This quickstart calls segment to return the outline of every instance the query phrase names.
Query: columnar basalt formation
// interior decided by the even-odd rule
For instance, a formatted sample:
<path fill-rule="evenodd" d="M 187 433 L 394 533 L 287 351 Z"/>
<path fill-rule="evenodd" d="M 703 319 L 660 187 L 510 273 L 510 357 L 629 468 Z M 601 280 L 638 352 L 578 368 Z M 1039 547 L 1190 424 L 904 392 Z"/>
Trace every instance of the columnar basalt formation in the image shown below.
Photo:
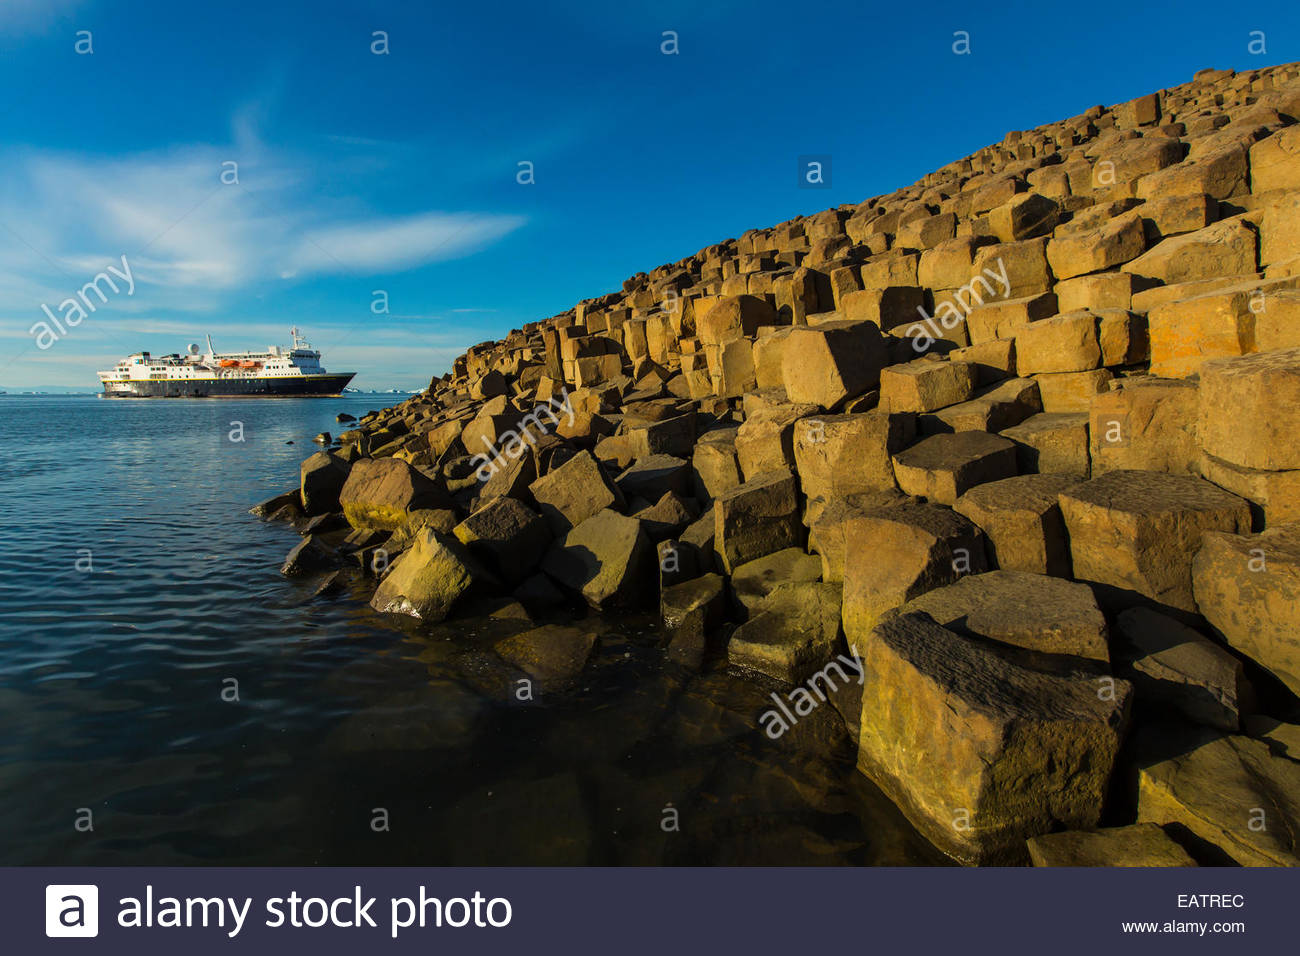
<path fill-rule="evenodd" d="M 596 646 L 580 634 L 533 626 L 560 607 L 659 609 L 670 666 L 728 668 L 824 693 L 850 659 L 864 669 L 849 705 L 834 699 L 859 747 L 858 764 L 938 846 L 962 862 L 1295 863 L 1300 820 L 1294 738 L 1300 666 L 1300 222 L 1300 64 L 1240 73 L 1205 69 L 1185 84 L 1005 138 L 892 193 L 746 233 L 626 280 L 622 288 L 468 350 L 421 395 L 364 419 L 303 465 L 300 499 L 267 503 L 311 536 L 287 572 L 312 572 L 341 554 L 369 574 L 375 609 L 436 620 L 463 612 L 476 595 L 513 596 L 523 628 L 498 653 L 552 683 L 574 677 Z M 1242 772 L 1229 793 L 1204 776 L 1230 764 Z"/>

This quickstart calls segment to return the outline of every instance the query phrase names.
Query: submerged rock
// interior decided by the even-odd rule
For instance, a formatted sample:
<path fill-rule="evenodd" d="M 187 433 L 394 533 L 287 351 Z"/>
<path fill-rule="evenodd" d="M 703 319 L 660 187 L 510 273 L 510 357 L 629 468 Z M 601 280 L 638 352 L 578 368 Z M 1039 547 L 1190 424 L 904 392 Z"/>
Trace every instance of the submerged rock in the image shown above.
<path fill-rule="evenodd" d="M 314 597 L 324 597 L 333 596 L 345 590 L 347 583 L 347 579 L 343 572 L 336 570 L 325 576 L 318 585 L 313 593 Z"/>
<path fill-rule="evenodd" d="M 660 602 L 662 620 L 670 635 L 668 658 L 690 668 L 699 668 L 709 654 L 722 650 L 717 630 L 725 614 L 724 580 L 717 574 L 709 574 L 666 587 L 662 591 Z"/>
<path fill-rule="evenodd" d="M 575 627 L 556 625 L 545 625 L 508 638 L 494 645 L 494 650 L 501 658 L 540 682 L 545 692 L 563 688 L 584 669 L 599 644 L 599 638 L 594 632 Z"/>
<path fill-rule="evenodd" d="M 260 518 L 269 519 L 281 512 L 284 507 L 291 505 L 300 506 L 299 490 L 295 489 L 281 493 L 258 504 L 249 509 L 249 513 Z"/>
<path fill-rule="evenodd" d="M 281 573 L 286 576 L 297 576 L 331 568 L 337 564 L 337 557 L 335 552 L 323 544 L 317 536 L 309 534 L 289 552 L 281 568 Z"/>

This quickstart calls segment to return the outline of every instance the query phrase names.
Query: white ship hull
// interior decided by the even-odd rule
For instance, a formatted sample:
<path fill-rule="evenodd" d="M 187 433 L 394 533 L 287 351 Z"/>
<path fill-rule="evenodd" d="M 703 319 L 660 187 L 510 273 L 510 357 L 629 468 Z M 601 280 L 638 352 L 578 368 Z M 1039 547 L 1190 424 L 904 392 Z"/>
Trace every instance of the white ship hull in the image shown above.
<path fill-rule="evenodd" d="M 106 397 L 138 398 L 259 397 L 319 397 L 339 395 L 355 376 L 354 372 L 330 373 L 320 364 L 320 353 L 311 349 L 294 328 L 292 347 L 269 346 L 266 351 L 218 354 L 214 351 L 209 337 L 207 354 L 200 354 L 197 346 L 191 346 L 187 354 L 155 357 L 146 352 L 136 353 L 123 360 L 113 369 L 98 373 Z"/>

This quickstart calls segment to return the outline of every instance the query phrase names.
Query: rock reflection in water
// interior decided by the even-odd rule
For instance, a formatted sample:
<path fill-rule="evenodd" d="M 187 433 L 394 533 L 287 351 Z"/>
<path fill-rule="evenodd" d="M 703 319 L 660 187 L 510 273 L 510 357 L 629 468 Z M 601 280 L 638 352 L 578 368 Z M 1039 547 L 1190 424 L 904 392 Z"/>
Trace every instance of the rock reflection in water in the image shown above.
<path fill-rule="evenodd" d="M 369 699 L 325 738 L 322 765 L 348 767 L 357 820 L 381 805 L 402 825 L 394 853 L 404 862 L 451 864 L 896 865 L 945 863 L 887 800 L 853 769 L 853 749 L 839 714 L 828 703 L 802 718 L 778 741 L 767 739 L 757 719 L 780 686 L 719 668 L 699 675 L 665 662 L 656 622 L 650 617 L 593 615 L 569 623 L 599 637 L 594 657 L 570 687 L 553 692 L 533 688 L 533 700 L 519 700 L 519 681 L 526 676 L 490 652 L 494 644 L 537 625 L 507 616 L 462 619 L 428 627 L 406 621 L 400 653 L 376 659 L 331 682 L 358 683 Z M 371 862 L 374 840 L 360 838 L 334 846 L 332 862 Z M 395 761 L 405 764 L 402 793 L 386 791 L 389 773 L 368 774 L 367 765 L 389 766 Z"/>

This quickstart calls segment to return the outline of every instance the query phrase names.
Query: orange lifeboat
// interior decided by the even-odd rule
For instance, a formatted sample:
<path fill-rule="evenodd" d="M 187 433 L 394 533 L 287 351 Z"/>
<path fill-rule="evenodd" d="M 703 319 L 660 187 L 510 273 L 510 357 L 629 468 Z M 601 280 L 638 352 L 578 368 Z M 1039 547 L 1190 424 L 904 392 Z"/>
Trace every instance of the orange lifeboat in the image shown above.
<path fill-rule="evenodd" d="M 229 359 L 222 359 L 219 364 L 221 368 L 228 368 L 239 367 L 241 363 L 237 360 Z"/>
<path fill-rule="evenodd" d="M 239 367 L 245 369 L 256 369 L 261 368 L 261 363 L 257 361 L 249 360 L 239 362 Z"/>

